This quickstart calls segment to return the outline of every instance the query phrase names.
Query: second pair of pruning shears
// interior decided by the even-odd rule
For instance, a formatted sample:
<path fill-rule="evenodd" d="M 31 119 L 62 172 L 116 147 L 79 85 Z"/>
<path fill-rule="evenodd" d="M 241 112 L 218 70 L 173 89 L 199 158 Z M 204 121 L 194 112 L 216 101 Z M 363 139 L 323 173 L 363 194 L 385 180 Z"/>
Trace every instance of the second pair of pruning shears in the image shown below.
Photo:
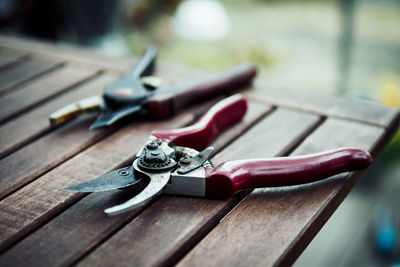
<path fill-rule="evenodd" d="M 209 159 L 214 147 L 207 147 L 217 135 L 241 119 L 247 111 L 247 100 L 241 95 L 237 94 L 223 100 L 216 104 L 199 120 L 191 126 L 172 130 L 154 130 L 141 150 L 137 153 L 137 157 L 130 166 L 113 171 L 88 182 L 68 187 L 64 190 L 76 192 L 94 192 L 134 187 L 142 182 L 148 185 L 139 193 L 126 202 L 105 210 L 105 214 L 112 215 L 128 211 L 144 205 L 163 192 L 172 194 L 222 199 L 227 198 L 240 190 L 262 187 L 270 187 L 294 185 L 312 182 L 343 172 L 365 169 L 372 163 L 372 156 L 364 150 L 353 148 L 343 148 L 319 153 L 293 157 L 264 158 L 227 161 L 215 167 Z"/>
<path fill-rule="evenodd" d="M 172 84 L 167 84 L 159 78 L 151 75 L 155 69 L 156 49 L 151 46 L 133 68 L 117 80 L 106 87 L 102 96 L 93 96 L 68 105 L 56 111 L 50 115 L 50 125 L 56 126 L 64 123 L 86 113 L 96 111 L 100 113 L 96 121 L 89 127 L 92 129 L 109 126 L 119 120 L 128 116 L 133 116 L 146 117 L 156 119 L 161 119 L 169 117 L 179 112 L 188 105 L 230 92 L 251 83 L 256 74 L 256 70 L 255 66 L 249 63 L 244 63 L 231 69 L 196 80 L 189 81 Z"/>

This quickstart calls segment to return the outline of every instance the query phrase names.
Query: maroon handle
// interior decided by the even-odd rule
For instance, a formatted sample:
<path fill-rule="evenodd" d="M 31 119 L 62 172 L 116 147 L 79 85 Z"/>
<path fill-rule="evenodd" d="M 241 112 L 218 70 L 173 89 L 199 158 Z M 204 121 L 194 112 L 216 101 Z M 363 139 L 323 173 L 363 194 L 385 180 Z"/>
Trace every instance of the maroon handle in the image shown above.
<path fill-rule="evenodd" d="M 243 63 L 233 68 L 207 78 L 183 83 L 158 89 L 157 93 L 147 100 L 147 107 L 149 115 L 153 118 L 157 119 L 161 119 L 169 117 L 184 109 L 187 106 L 195 102 L 202 101 L 215 96 L 231 92 L 239 88 L 250 84 L 255 76 L 256 74 L 256 67 L 249 63 Z"/>
<path fill-rule="evenodd" d="M 201 118 L 194 124 L 190 126 L 178 129 L 168 130 L 154 130 L 151 134 L 167 142 L 168 144 L 180 146 L 190 147 L 200 151 L 206 148 L 217 135 L 228 127 L 242 118 L 245 114 L 247 110 L 247 101 L 242 95 L 237 94 L 220 101 L 216 104 Z"/>
<path fill-rule="evenodd" d="M 229 197 L 239 190 L 263 187 L 272 187 L 303 184 L 323 179 L 342 172 L 359 170 L 367 168 L 372 162 L 372 156 L 367 152 L 360 149 L 338 149 L 330 151 L 302 156 L 264 159 L 249 159 L 224 162 L 216 167 L 210 168 L 205 168 L 206 174 L 206 197 L 216 198 L 221 199 Z"/>

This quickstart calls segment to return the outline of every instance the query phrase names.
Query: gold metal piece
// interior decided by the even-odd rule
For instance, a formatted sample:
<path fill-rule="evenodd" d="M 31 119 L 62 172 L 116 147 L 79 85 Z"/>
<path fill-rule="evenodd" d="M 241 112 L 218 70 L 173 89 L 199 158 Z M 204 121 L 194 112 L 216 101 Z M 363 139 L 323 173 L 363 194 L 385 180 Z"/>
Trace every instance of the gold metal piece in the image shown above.
<path fill-rule="evenodd" d="M 168 83 L 170 83 L 160 77 L 154 76 L 143 76 L 145 77 L 141 77 L 141 82 L 147 87 L 154 90 L 162 85 L 164 85 Z"/>
<path fill-rule="evenodd" d="M 51 126 L 57 126 L 63 124 L 84 114 L 91 112 L 98 111 L 100 110 L 104 100 L 101 96 L 93 96 L 78 101 L 74 103 L 68 105 L 58 110 L 51 114 L 49 118 Z"/>

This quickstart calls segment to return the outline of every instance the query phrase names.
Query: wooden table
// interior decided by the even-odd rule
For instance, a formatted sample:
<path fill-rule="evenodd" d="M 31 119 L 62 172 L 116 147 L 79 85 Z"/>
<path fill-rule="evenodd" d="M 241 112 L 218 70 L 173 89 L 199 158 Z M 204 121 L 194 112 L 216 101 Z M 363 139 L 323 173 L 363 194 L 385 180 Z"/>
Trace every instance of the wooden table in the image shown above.
<path fill-rule="evenodd" d="M 0 36 L 0 234 L 0 266 L 102 265 L 115 266 L 171 265 L 188 266 L 250 266 L 285 265 L 293 263 L 343 200 L 360 177 L 362 172 L 344 174 L 319 182 L 300 186 L 260 189 L 240 193 L 225 201 L 165 195 L 140 210 L 112 217 L 105 216 L 103 209 L 119 203 L 130 197 L 129 192 L 119 191 L 104 193 L 80 194 L 61 191 L 61 188 L 88 180 L 130 163 L 153 129 L 178 127 L 190 123 L 209 107 L 216 99 L 204 105 L 198 105 L 167 121 L 138 121 L 108 129 L 89 132 L 88 128 L 94 117 L 89 116 L 55 129 L 49 128 L 48 115 L 60 107 L 87 96 L 101 93 L 104 85 L 113 81 L 131 65 L 131 60 L 113 60 L 91 55 L 86 51 L 54 46 L 48 44 Z M 272 88 L 259 80 L 253 86 L 243 91 L 249 101 L 249 111 L 245 119 L 221 135 L 214 143 L 217 152 L 213 159 L 216 164 L 226 160 L 246 158 L 296 155 L 349 146 L 366 149 L 376 156 L 395 131 L 399 123 L 399 111 L 370 103 L 300 92 L 293 89 Z M 182 80 L 200 76 L 202 72 L 161 64 L 157 69 L 157 75 L 174 80 Z"/>

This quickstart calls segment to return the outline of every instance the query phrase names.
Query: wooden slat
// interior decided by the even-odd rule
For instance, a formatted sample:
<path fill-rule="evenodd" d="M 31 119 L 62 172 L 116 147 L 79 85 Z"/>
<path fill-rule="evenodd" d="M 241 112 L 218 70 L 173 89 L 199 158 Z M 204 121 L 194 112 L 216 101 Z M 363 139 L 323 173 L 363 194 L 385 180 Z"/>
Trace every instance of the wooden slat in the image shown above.
<path fill-rule="evenodd" d="M 0 186 L 7 197 L 0 202 L 0 252 L 4 252 L 0 258 L 0 266 L 25 266 L 27 262 L 40 266 L 74 264 L 83 259 L 80 265 L 170 265 L 178 262 L 182 265 L 204 265 L 206 259 L 208 265 L 267 265 L 271 262 L 286 265 L 292 263 L 337 207 L 357 180 L 355 176 L 346 181 L 341 177 L 309 185 L 290 188 L 255 190 L 247 197 L 249 191 L 243 192 L 226 201 L 219 201 L 169 196 L 163 196 L 147 208 L 111 218 L 105 217 L 102 210 L 130 198 L 130 192 L 114 192 L 90 194 L 72 194 L 58 190 L 63 187 L 90 179 L 130 162 L 152 129 L 182 125 L 192 120 L 194 112 L 183 114 L 168 122 L 137 122 L 85 149 L 107 135 L 107 131 L 91 132 L 86 130 L 91 118 L 79 120 L 50 133 L 47 124 L 47 115 L 62 105 L 61 100 L 72 96 L 74 84 L 59 87 L 55 76 L 65 70 L 59 66 L 43 75 L 23 79 L 1 93 L 1 72 L 20 66 L 18 61 L 0 69 L 0 105 L 6 113 L 3 121 L 14 116 L 16 123 L 6 122 L 0 129 L 0 157 L 15 152 L 0 160 Z M 293 154 L 307 153 L 347 144 L 360 133 L 360 146 L 377 148 L 386 141 L 400 121 L 398 111 L 373 104 L 293 91 L 270 88 L 257 82 L 253 91 L 247 92 L 260 106 L 252 101 L 251 106 L 260 109 L 239 125 L 227 132 L 215 142 L 221 149 L 258 118 L 254 114 L 264 114 L 268 109 L 263 103 L 287 107 L 295 110 L 287 110 L 280 107 L 213 158 L 214 163 L 234 159 L 287 154 L 322 122 L 320 115 L 329 117 Z M 122 63 L 83 56 L 72 49 L 62 50 L 41 42 L 31 42 L 0 36 L 0 49 L 29 53 L 32 61 L 49 62 L 63 62 L 69 66 L 87 68 L 87 65 L 116 70 L 125 70 L 130 64 L 130 59 Z M 197 77 L 200 72 L 161 66 L 163 78 L 185 80 L 181 77 Z M 39 86 L 46 78 L 53 92 Z M 38 92 L 25 99 L 24 92 Z M 231 213 L 213 230 L 220 220 L 233 209 Z M 336 129 L 349 128 L 343 135 Z M 0 107 L 0 122 L 4 113 Z M 192 252 L 180 261 L 193 247 Z M 28 115 L 21 113 L 29 109 Z M 265 143 L 266 149 L 259 149 Z M 49 134 L 36 140 L 45 133 Z M 245 197 L 244 201 L 234 208 Z"/>
<path fill-rule="evenodd" d="M 110 132 L 110 129 L 105 130 L 89 131 L 90 124 L 95 118 L 92 116 L 73 122 L 66 126 L 28 145 L 0 160 L 0 199 L 52 168 L 86 147 L 92 144 Z M 14 120 L 17 128 L 19 124 L 19 130 L 24 131 L 32 130 L 23 137 L 35 134 L 31 125 L 40 123 L 43 126 L 37 132 L 48 127 L 47 115 L 58 105 L 53 105 L 56 102 L 61 105 L 80 98 L 101 92 L 102 88 L 110 82 L 116 79 L 116 75 L 102 75 L 97 79 L 85 84 L 73 91 L 57 100 L 43 106 L 36 110 L 29 113 L 21 119 Z M 23 125 L 23 121 L 32 124 Z M 20 133 L 16 129 L 15 136 Z M 1 132 L 5 128 L 0 128 Z M 19 167 L 24 165 L 24 168 Z"/>
<path fill-rule="evenodd" d="M 180 262 L 179 266 L 201 266 L 205 257 L 209 260 L 209 266 L 215 266 L 225 265 L 232 266 L 266 266 L 278 264 L 287 265 L 292 263 L 311 240 L 341 202 L 357 179 L 350 174 L 343 174 L 327 180 L 306 185 L 300 186 L 255 190 L 242 202 Z M 347 121 L 329 118 L 294 151 L 293 155 L 306 154 L 341 147 L 356 147 L 373 151 L 376 140 L 382 139 L 386 132 L 383 128 Z"/>
<path fill-rule="evenodd" d="M 139 149 L 147 139 L 149 134 L 153 129 L 158 128 L 175 127 L 184 125 L 193 120 L 199 109 L 203 111 L 211 106 L 211 104 L 216 102 L 211 102 L 192 107 L 187 111 L 190 113 L 183 113 L 171 120 L 157 123 L 142 122 L 142 123 L 137 122 L 104 139 L 100 142 L 76 156 L 62 165 L 52 170 L 8 197 L 0 202 L 0 217 L 6 219 L 0 221 L 0 252 L 11 244 L 43 223 L 75 201 L 83 197 L 83 194 L 75 194 L 62 191 L 60 189 L 70 185 L 92 179 L 109 171 L 127 164 L 131 161 Z M 2 231 L 10 226 L 10 231 Z"/>
<path fill-rule="evenodd" d="M 0 69 L 3 68 L 4 68 L 19 61 L 21 58 L 22 60 L 22 56 L 18 54 L 6 54 L 2 52 L 4 51 L 0 51 Z"/>
<path fill-rule="evenodd" d="M 194 116 L 181 115 L 174 118 L 174 121 L 170 121 L 159 123 L 145 123 L 147 124 L 134 123 L 110 136 L 104 139 L 100 142 L 79 154 L 63 164 L 47 173 L 18 191 L 4 199 L 0 203 L 0 216 L 2 219 L 0 222 L 0 251 L 33 230 L 71 204 L 84 196 L 84 194 L 77 194 L 61 191 L 61 188 L 88 180 L 94 178 L 120 166 L 122 162 L 126 163 L 127 159 L 132 159 L 142 144 L 146 141 L 148 136 L 152 129 L 165 127 L 170 124 L 175 125 L 181 120 L 186 122 Z"/>
<path fill-rule="evenodd" d="M 37 108 L 32 110 L 28 113 L 21 116 L 2 125 L 0 129 L 0 136 L 3 136 L 0 140 L 0 155 L 5 155 L 13 151 L 35 138 L 36 138 L 50 130 L 49 122 L 48 118 L 51 113 L 60 108 L 73 102 L 89 96 L 101 94 L 105 85 L 115 80 L 118 76 L 111 74 L 105 74 L 87 83 L 85 83 L 74 89 L 60 96 L 49 102 L 45 103 Z M 51 145 L 53 149 L 57 146 Z"/>
<path fill-rule="evenodd" d="M 93 69 L 87 69 L 79 68 L 67 65 L 49 73 L 44 75 L 39 79 L 33 81 L 19 88 L 15 91 L 1 98 L 0 99 L 0 123 L 1 123 L 24 112 L 33 107 L 43 103 L 45 101 L 61 93 L 66 91 L 93 76 L 99 70 Z"/>
<path fill-rule="evenodd" d="M 71 62 L 80 63 L 86 65 L 90 65 L 93 67 L 101 67 L 109 70 L 124 71 L 132 64 L 133 60 L 129 57 L 122 57 L 118 58 L 105 56 L 99 53 L 93 52 L 93 49 L 86 49 L 64 43 L 57 43 L 57 45 L 51 44 L 47 42 L 36 40 L 26 40 L 9 36 L 0 35 L 0 48 L 2 47 L 8 50 L 12 49 L 27 53 L 42 58 L 46 58 L 53 59 L 64 62 Z"/>
<path fill-rule="evenodd" d="M 219 220 L 229 212 L 242 198 L 244 194 L 237 194 L 233 198 L 223 201 L 174 196 L 164 196 L 118 232 L 81 262 L 85 266 L 107 266 L 117 262 L 122 266 L 128 266 L 133 265 L 138 266 L 171 265 L 186 252 L 200 239 L 217 224 Z M 272 156 L 285 153 L 289 150 L 310 131 L 319 120 L 318 116 L 285 110 L 277 110 L 261 121 L 212 159 L 214 163 L 220 163 L 227 160 L 234 159 Z"/>
<path fill-rule="evenodd" d="M 340 118 L 350 119 L 385 127 L 389 124 L 398 111 L 398 109 L 388 108 L 375 103 L 347 98 L 341 98 L 328 95 L 324 95 L 314 92 L 309 92 L 286 88 L 269 87 L 265 82 L 257 81 L 255 86 L 257 90 L 250 91 L 248 95 L 270 104 L 289 107 L 292 108 L 305 111 L 314 112 L 326 116 Z"/>
<path fill-rule="evenodd" d="M 248 94 L 257 98 L 261 98 L 271 104 L 289 107 L 307 111 L 316 112 L 325 116 L 332 116 L 340 118 L 349 118 L 383 126 L 387 125 L 396 110 L 387 108 L 370 102 L 339 98 L 332 96 L 322 95 L 315 92 L 307 92 L 286 88 L 274 88 L 267 85 L 267 83 L 257 80 L 256 85 L 257 90 Z M 0 35 L 0 44 L 6 47 L 13 48 L 17 48 L 23 51 L 34 53 L 39 56 L 44 55 L 64 61 L 68 61 L 81 62 L 87 64 L 91 64 L 109 69 L 113 69 L 124 70 L 131 65 L 130 60 L 106 60 L 99 55 L 95 55 L 84 50 L 85 56 L 80 56 L 83 50 L 79 50 L 71 47 L 67 48 L 55 47 L 46 43 L 28 41 Z M 200 71 L 190 70 L 173 66 L 172 70 L 178 68 L 178 72 L 182 72 L 186 75 L 192 73 L 201 73 Z M 165 69 L 171 69 L 170 65 L 165 67 Z M 92 54 L 92 56 L 87 55 Z"/>
<path fill-rule="evenodd" d="M 16 38 L 0 34 L 0 49 L 2 47 L 8 49 L 17 49 L 22 52 L 29 53 L 32 57 L 45 59 L 56 60 L 64 62 L 68 62 L 75 65 L 80 64 L 108 70 L 125 71 L 132 66 L 135 58 L 123 56 L 119 58 L 106 56 L 103 54 L 93 52 L 93 49 L 86 49 L 68 44 L 57 43 L 57 46 L 40 40 L 24 40 L 20 38 Z M 198 77 L 211 72 L 198 69 L 189 69 L 186 67 L 179 64 L 169 63 L 161 63 L 157 62 L 156 66 L 157 72 L 167 79 L 167 81 L 180 81 Z"/>
<path fill-rule="evenodd" d="M 37 76 L 57 67 L 59 63 L 50 62 L 38 60 L 30 59 L 22 60 L 17 64 L 8 67 L 4 69 L 0 70 L 0 96 L 5 94 L 10 91 L 12 87 L 17 85 L 23 82 L 31 79 Z"/>
<path fill-rule="evenodd" d="M 115 192 L 91 194 L 80 201 L 37 231 L 19 243 L 3 255 L 0 259 L 0 265 L 9 264 L 16 266 L 23 265 L 28 261 L 40 262 L 41 266 L 56 265 L 67 265 L 72 263 L 84 255 L 98 243 L 128 222 L 140 212 L 135 212 L 121 216 L 117 216 L 109 218 L 105 217 L 103 210 L 107 207 L 119 203 L 128 197 L 133 195 L 129 192 Z M 221 149 L 224 145 L 253 124 L 269 110 L 269 106 L 262 106 L 258 104 L 250 104 L 248 113 L 245 118 L 218 138 L 216 150 Z M 36 249 L 31 244 L 44 244 Z M 128 138 L 132 133 L 126 132 L 124 138 Z M 69 242 L 64 242 L 67 235 Z M 139 144 L 135 144 L 136 149 Z M 94 223 L 97 227 L 92 227 Z"/>

